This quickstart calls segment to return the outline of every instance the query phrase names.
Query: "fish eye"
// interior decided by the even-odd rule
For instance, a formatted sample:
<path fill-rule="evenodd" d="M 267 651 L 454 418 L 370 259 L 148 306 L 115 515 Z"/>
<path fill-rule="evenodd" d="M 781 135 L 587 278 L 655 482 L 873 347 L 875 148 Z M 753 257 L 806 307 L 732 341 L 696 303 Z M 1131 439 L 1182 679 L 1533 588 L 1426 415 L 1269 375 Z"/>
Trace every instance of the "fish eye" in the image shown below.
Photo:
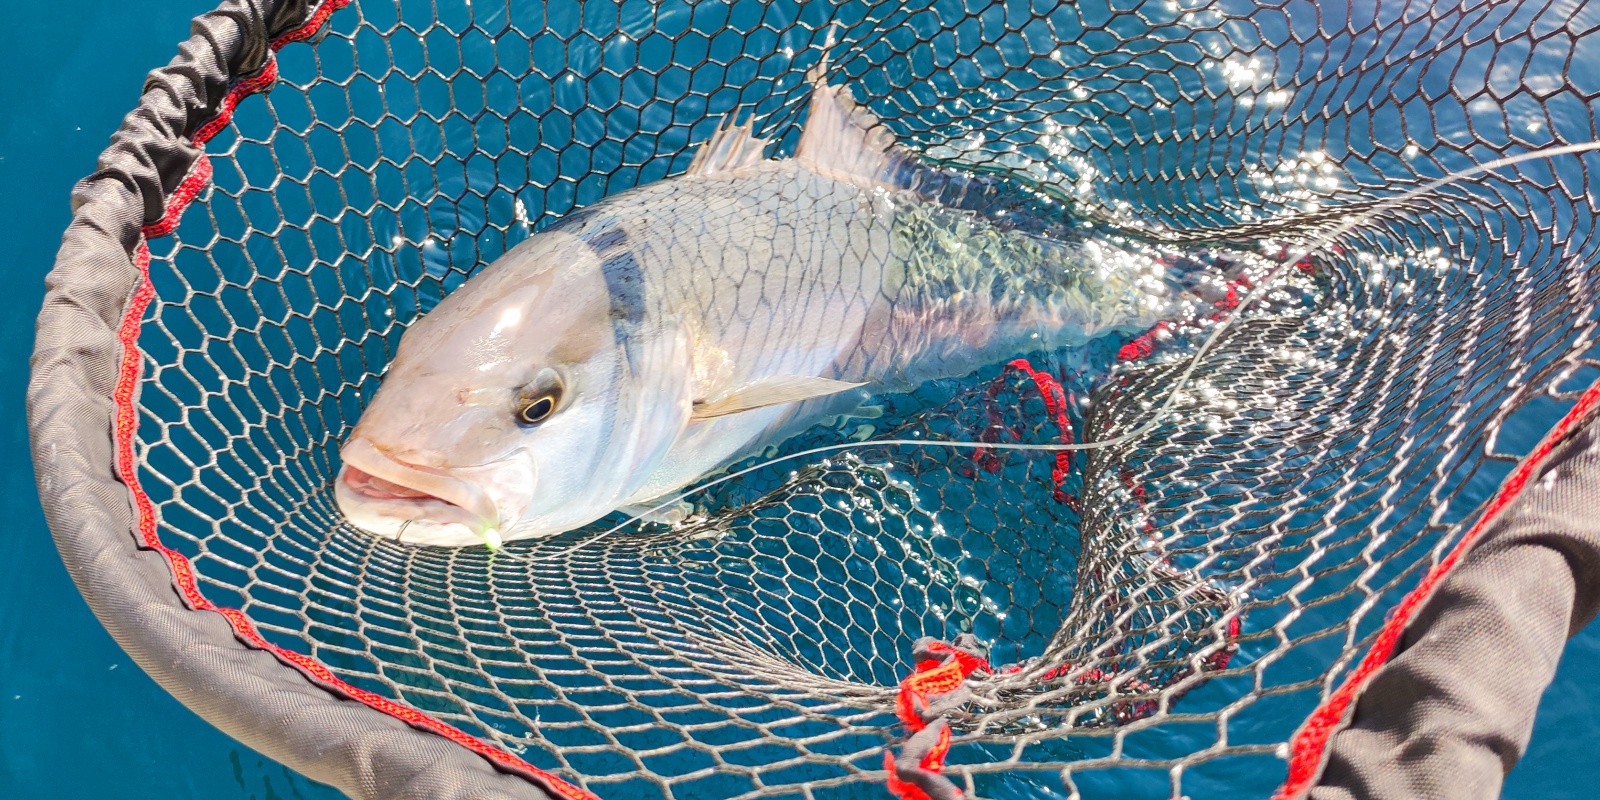
<path fill-rule="evenodd" d="M 523 425 L 535 425 L 541 423 L 553 413 L 559 400 L 559 390 L 551 389 L 540 394 L 523 400 L 519 405 L 517 411 L 517 418 Z"/>

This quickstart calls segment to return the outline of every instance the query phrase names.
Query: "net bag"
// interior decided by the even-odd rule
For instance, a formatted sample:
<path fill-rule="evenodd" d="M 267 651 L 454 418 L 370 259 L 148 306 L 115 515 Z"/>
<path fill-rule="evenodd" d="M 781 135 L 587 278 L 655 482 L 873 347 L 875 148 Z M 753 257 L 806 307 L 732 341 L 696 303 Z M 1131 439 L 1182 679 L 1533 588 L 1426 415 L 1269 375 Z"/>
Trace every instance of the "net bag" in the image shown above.
<path fill-rule="evenodd" d="M 1497 646 L 1549 654 L 1593 613 L 1583 581 L 1597 563 L 1580 509 L 1593 455 L 1586 422 L 1595 402 L 1597 109 L 1600 18 L 1591 7 L 1525 3 L 1330 7 L 1242 2 L 855 2 L 317 3 L 229 1 L 200 19 L 172 65 L 156 70 L 93 174 L 81 182 L 39 325 L 29 412 L 41 497 L 65 563 L 99 618 L 140 664 L 185 703 L 249 746 L 357 797 L 904 797 L 1418 796 L 1458 778 L 1493 793 L 1552 668 L 1496 660 Z M 753 119 L 780 156 L 793 152 L 812 89 L 806 71 L 820 65 L 922 160 L 969 176 L 970 200 L 1062 226 L 1123 256 L 1194 274 L 1201 305 L 1135 334 L 1004 360 L 807 429 L 694 497 L 697 515 L 675 526 L 610 520 L 552 538 L 475 548 L 409 547 L 344 522 L 330 490 L 342 442 L 377 386 L 406 327 L 512 245 L 606 196 L 682 172 L 724 118 Z M 1428 768 L 1385 763 L 1400 731 L 1465 724 L 1415 707 L 1418 686 L 1483 688 L 1527 705 L 1486 759 L 1461 753 Z M 967 441 L 962 449 L 883 441 Z M 771 462 L 846 441 L 860 446 Z"/>

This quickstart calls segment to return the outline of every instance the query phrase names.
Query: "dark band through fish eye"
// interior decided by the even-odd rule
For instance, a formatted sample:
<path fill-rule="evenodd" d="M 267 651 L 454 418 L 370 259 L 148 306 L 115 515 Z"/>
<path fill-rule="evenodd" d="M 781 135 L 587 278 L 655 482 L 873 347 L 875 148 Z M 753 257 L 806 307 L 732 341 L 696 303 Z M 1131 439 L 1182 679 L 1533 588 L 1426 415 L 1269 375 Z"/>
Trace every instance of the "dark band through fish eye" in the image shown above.
<path fill-rule="evenodd" d="M 540 423 L 551 415 L 556 408 L 556 391 L 550 391 L 536 397 L 523 401 L 517 412 L 518 420 L 524 424 L 531 425 Z"/>

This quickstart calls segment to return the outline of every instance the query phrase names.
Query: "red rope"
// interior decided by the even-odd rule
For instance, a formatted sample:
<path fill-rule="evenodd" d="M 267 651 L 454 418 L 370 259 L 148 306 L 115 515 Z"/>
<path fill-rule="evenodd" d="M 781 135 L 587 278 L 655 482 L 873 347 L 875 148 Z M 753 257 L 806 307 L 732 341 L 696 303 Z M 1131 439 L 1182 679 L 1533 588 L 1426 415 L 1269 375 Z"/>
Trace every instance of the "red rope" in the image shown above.
<path fill-rule="evenodd" d="M 920 646 L 926 655 L 916 663 L 915 671 L 902 680 L 896 700 L 896 715 L 915 737 L 930 725 L 922 715 L 935 699 L 960 689 L 973 672 L 995 672 L 988 661 L 944 642 L 933 641 Z M 1049 415 L 1068 445 L 1075 440 L 1069 414 L 1069 396 L 1057 379 L 1020 358 L 1007 363 L 1006 370 L 1025 373 L 1039 393 Z M 1164 320 L 1119 348 L 1118 361 L 1130 361 L 1149 357 L 1169 334 L 1172 324 Z M 924 788 L 901 777 L 903 768 L 891 752 L 884 755 L 888 790 L 901 800 L 932 800 Z M 942 775 L 951 737 L 948 727 L 941 720 L 937 738 L 916 764 L 922 772 Z M 1235 642 L 1242 630 L 1241 620 L 1236 616 L 1228 620 L 1226 639 L 1231 643 L 1205 658 L 1204 669 L 1225 670 L 1237 648 Z M 1246 276 L 1227 283 L 1225 295 L 1212 304 L 1217 311 L 1207 318 L 1220 321 L 1225 312 L 1236 309 L 1252 285 Z M 1071 503 L 1062 487 L 1073 466 L 1073 451 L 1057 451 L 1052 476 L 1057 501 Z M 1160 705 L 1152 699 L 1129 704 L 1118 716 L 1125 722 L 1156 713 Z M 1005 429 L 993 405 L 1003 385 L 999 379 L 988 389 L 990 428 L 984 434 Z M 999 462 L 989 450 L 976 449 L 970 457 L 990 471 L 998 470 Z M 1078 682 L 1102 683 L 1114 680 L 1115 674 L 1094 668 L 1078 678 Z M 1135 485 L 1130 472 L 1121 476 L 1137 503 L 1144 504 L 1145 488 Z M 1063 664 L 1042 674 L 1038 680 L 1048 680 L 1068 674 L 1073 665 Z M 1141 693 L 1155 690 L 1147 682 L 1133 680 L 1126 686 Z M 956 798 L 962 793 L 945 779 L 935 780 Z M 1025 665 L 1015 664 L 999 670 L 1008 674 L 1021 671 Z M 1310 272 L 1310 264 L 1303 261 L 1295 266 Z"/>
<path fill-rule="evenodd" d="M 1171 338 L 1173 324 L 1164 320 L 1157 323 L 1119 348 L 1117 358 L 1119 362 L 1137 361 L 1149 357 L 1160 347 L 1162 341 Z M 1218 323 L 1226 317 L 1225 313 L 1238 307 L 1243 300 L 1243 294 L 1252 288 L 1253 284 L 1248 276 L 1242 275 L 1236 279 L 1226 283 L 1224 296 L 1211 304 L 1217 312 L 1198 318 Z M 1315 272 L 1315 265 L 1308 259 L 1302 259 L 1294 264 L 1295 268 L 1310 275 Z"/>
<path fill-rule="evenodd" d="M 886 785 L 889 791 L 901 800 L 932 800 L 928 793 L 918 785 L 901 779 L 892 753 L 886 752 L 884 761 L 887 774 Z M 951 735 L 948 727 L 944 726 L 940 729 L 937 741 L 920 760 L 917 766 L 922 770 L 936 774 L 942 774 L 950 745 Z M 961 794 L 957 788 L 956 797 Z"/>
<path fill-rule="evenodd" d="M 1158 346 L 1158 340 L 1167 336 L 1171 325 L 1165 321 L 1161 321 L 1120 348 L 1117 357 L 1118 361 L 1124 362 L 1139 360 L 1150 356 Z"/>
<path fill-rule="evenodd" d="M 1069 413 L 1069 395 L 1054 376 L 1034 368 L 1026 359 L 1018 358 L 1006 364 L 1005 371 L 1020 371 L 1032 381 L 1046 407 L 1047 414 L 1060 432 L 1060 441 L 1065 444 L 1072 444 L 1075 440 Z M 1053 496 L 1056 501 L 1069 504 L 1073 501 L 1066 493 L 1063 486 L 1073 467 L 1074 451 L 1061 450 L 1056 452 L 1052 469 Z M 993 406 L 1002 386 L 1000 378 L 990 385 L 986 395 L 990 406 L 988 411 L 991 424 L 983 436 L 989 436 L 994 429 L 1002 428 L 999 415 Z M 999 470 L 999 460 L 992 451 L 980 448 L 972 451 L 971 460 L 980 463 L 986 471 L 995 472 Z M 983 441 L 994 441 L 988 437 Z"/>
<path fill-rule="evenodd" d="M 1377 671 L 1393 656 L 1405 627 L 1418 609 L 1498 514 L 1517 497 L 1539 465 L 1566 436 L 1600 404 L 1600 381 L 1596 381 L 1580 398 L 1577 403 L 1518 466 L 1497 491 L 1483 514 L 1469 531 L 1452 549 L 1391 612 L 1374 642 L 1353 673 L 1337 691 L 1315 710 L 1292 739 L 1288 779 L 1274 796 L 1274 800 L 1288 800 L 1299 796 L 1310 789 L 1325 758 L 1327 745 L 1356 699 Z"/>
<path fill-rule="evenodd" d="M 941 641 L 924 639 L 917 643 L 920 657 L 913 672 L 901 681 L 896 701 L 896 715 L 913 734 L 913 740 L 931 724 L 923 715 L 937 698 L 957 691 L 973 673 L 993 671 L 987 659 Z M 939 726 L 936 738 L 917 762 L 916 769 L 934 776 L 942 775 L 951 740 L 949 728 L 941 719 L 933 723 Z M 884 762 L 887 775 L 886 783 L 888 790 L 901 800 L 933 800 L 922 787 L 901 778 L 901 770 L 892 752 L 886 752 Z M 946 795 L 959 798 L 962 793 L 944 778 L 933 778 L 944 786 Z"/>
<path fill-rule="evenodd" d="M 978 654 L 977 639 L 964 634 L 966 647 L 924 638 L 915 644 L 916 669 L 901 681 L 895 703 L 896 715 L 910 733 L 902 745 L 902 758 L 886 751 L 884 759 L 887 789 L 901 800 L 954 800 L 963 794 L 943 773 L 952 737 L 940 703 L 953 707 L 965 698 L 951 695 L 962 690 L 966 682 L 976 673 L 1014 674 L 1028 667 L 1025 662 L 995 669 L 987 659 Z M 1160 709 L 1155 698 L 1116 704 L 1111 711 L 1117 721 L 1124 723 L 1152 715 Z M 1224 669 L 1237 646 L 1231 643 L 1205 658 L 1202 669 Z M 1093 669 L 1076 678 L 1075 683 L 1106 683 L 1116 679 L 1113 671 Z M 1125 689 L 1144 694 L 1155 692 L 1158 687 L 1134 678 L 1123 683 Z M 1062 664 L 1039 675 L 1039 681 L 1062 677 L 1072 670 L 1072 664 Z M 1236 616 L 1228 621 L 1228 639 L 1236 639 L 1242 626 Z M 1171 677 L 1175 682 L 1191 673 L 1186 669 Z"/>
<path fill-rule="evenodd" d="M 927 652 L 936 655 L 952 657 L 960 664 L 964 678 L 976 671 L 990 671 L 990 663 L 985 659 L 974 655 L 941 641 L 928 642 L 925 648 Z M 917 666 L 917 671 L 930 670 L 940 665 L 942 659 L 924 659 Z"/>
<path fill-rule="evenodd" d="M 897 715 L 912 732 L 922 731 L 926 725 L 918 709 L 927 708 L 931 698 L 958 690 L 976 667 L 961 659 L 951 658 L 943 661 L 926 660 L 918 664 L 917 670 L 902 680 L 897 697 L 896 706 Z M 987 669 L 987 662 L 980 659 L 980 663 Z"/>
<path fill-rule="evenodd" d="M 177 590 L 191 610 L 216 612 L 228 621 L 237 639 L 271 654 L 333 693 L 353 700 L 412 725 L 452 740 L 512 773 L 527 777 L 549 792 L 567 800 L 599 800 L 594 794 L 417 710 L 347 683 L 316 659 L 269 643 L 241 610 L 214 605 L 200 590 L 192 563 L 183 554 L 165 546 L 160 539 L 154 505 L 139 482 L 136 449 L 138 410 L 136 400 L 144 366 L 138 344 L 143 318 L 156 293 L 150 280 L 148 240 L 173 233 L 184 211 L 209 186 L 213 167 L 203 151 L 167 202 L 161 219 L 144 227 L 132 260 L 140 275 L 117 332 L 121 353 L 117 383 L 113 389 L 116 474 L 128 487 L 133 499 L 136 531 L 140 545 L 163 556 L 170 567 Z M 234 112 L 244 97 L 269 89 L 278 76 L 276 59 L 271 55 L 256 76 L 236 82 L 221 102 L 217 116 L 197 128 L 190 140 L 200 147 L 230 122 Z M 271 50 L 312 37 L 335 10 L 348 6 L 350 0 L 325 0 L 304 25 L 273 40 Z"/>

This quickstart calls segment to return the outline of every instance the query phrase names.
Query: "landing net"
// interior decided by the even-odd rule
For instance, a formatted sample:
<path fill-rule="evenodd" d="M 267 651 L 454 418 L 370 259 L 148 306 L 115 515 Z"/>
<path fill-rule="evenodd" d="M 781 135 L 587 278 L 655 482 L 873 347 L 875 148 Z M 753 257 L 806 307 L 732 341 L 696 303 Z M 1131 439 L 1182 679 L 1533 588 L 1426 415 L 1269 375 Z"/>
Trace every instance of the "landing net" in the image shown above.
<path fill-rule="evenodd" d="M 1409 188 L 1501 157 L 1596 139 L 1600 16 L 1538 4 L 1379 4 L 1354 10 L 1237 2 L 680 2 L 480 3 L 329 3 L 315 46 L 286 42 L 269 71 L 228 75 L 237 109 L 204 132 L 211 186 L 163 237 L 147 227 L 150 294 L 139 324 L 133 461 L 152 535 L 193 571 L 191 604 L 236 610 L 235 631 L 343 692 L 453 727 L 508 770 L 528 765 L 603 798 L 878 797 L 889 780 L 884 754 L 943 752 L 944 744 L 905 742 L 919 728 L 949 736 L 942 775 L 975 796 L 1266 796 L 1284 783 L 1291 736 L 1359 660 L 1387 613 L 1478 517 L 1501 480 L 1596 376 L 1596 156 L 1578 152 L 1523 162 L 1398 200 Z M 682 170 L 726 114 L 748 115 L 792 152 L 809 90 L 804 75 L 826 52 L 839 81 L 925 160 L 1022 185 L 1029 209 L 1212 277 L 1200 313 L 1067 351 L 1027 353 L 823 424 L 755 460 L 854 438 L 1060 443 L 1134 440 L 1075 453 L 869 447 L 768 465 L 694 497 L 702 514 L 675 528 L 646 524 L 595 537 L 614 523 L 493 551 L 405 547 L 344 525 L 330 492 L 339 449 L 411 323 L 498 254 L 577 208 Z M 907 692 L 907 677 L 955 663 L 950 691 Z"/>

